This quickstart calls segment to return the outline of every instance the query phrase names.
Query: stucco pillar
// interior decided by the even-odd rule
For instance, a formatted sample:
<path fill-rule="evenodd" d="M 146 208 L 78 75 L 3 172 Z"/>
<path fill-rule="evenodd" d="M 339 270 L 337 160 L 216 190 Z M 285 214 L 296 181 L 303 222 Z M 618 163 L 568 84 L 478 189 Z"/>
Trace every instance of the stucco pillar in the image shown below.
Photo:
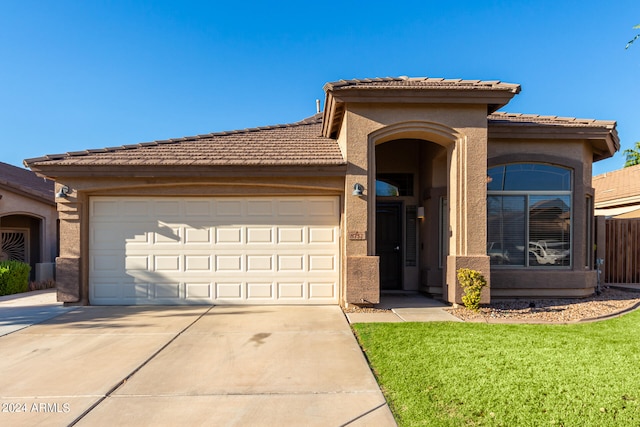
<path fill-rule="evenodd" d="M 487 127 L 470 129 L 450 147 L 449 190 L 449 252 L 446 269 L 447 297 L 448 302 L 461 303 L 463 292 L 457 281 L 457 271 L 461 268 L 468 268 L 481 272 L 487 281 L 487 287 L 483 290 L 481 303 L 489 303 L 490 273 L 490 263 L 489 258 L 486 254 L 486 191 L 487 157 Z"/>
<path fill-rule="evenodd" d="M 81 256 L 81 227 L 80 222 L 81 208 L 81 204 L 76 201 L 75 194 L 71 193 L 65 198 L 57 198 L 60 226 L 60 253 L 56 260 L 56 273 L 57 299 L 59 302 L 72 303 L 81 302 L 82 297 L 81 290 L 81 270 L 80 266 Z M 60 184 L 56 184 L 56 191 L 59 190 Z"/>
<path fill-rule="evenodd" d="M 347 113 L 346 121 L 351 121 L 349 129 L 344 134 L 346 138 L 347 170 L 345 182 L 345 226 L 346 232 L 344 237 L 345 247 L 346 286 L 344 295 L 346 304 L 356 304 L 365 305 L 379 303 L 379 257 L 369 255 L 369 248 L 373 246 L 370 241 L 374 235 L 370 229 L 371 222 L 369 216 L 371 202 L 375 204 L 375 190 L 371 186 L 369 176 L 369 155 L 368 132 L 365 126 L 352 123 L 357 120 L 352 114 Z M 355 183 L 364 186 L 363 196 L 353 195 Z"/>

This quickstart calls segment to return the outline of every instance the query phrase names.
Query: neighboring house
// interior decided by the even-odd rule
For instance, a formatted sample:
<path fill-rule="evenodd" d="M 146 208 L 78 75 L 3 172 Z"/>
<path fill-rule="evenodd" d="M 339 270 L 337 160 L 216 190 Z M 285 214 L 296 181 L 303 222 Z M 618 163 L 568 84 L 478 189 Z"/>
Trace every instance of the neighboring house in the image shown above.
<path fill-rule="evenodd" d="M 601 216 L 624 219 L 627 218 L 640 218 L 640 165 L 633 166 L 595 176 L 593 179 L 593 186 L 595 190 L 595 214 Z"/>
<path fill-rule="evenodd" d="M 455 273 L 462 266 L 482 271 L 489 284 L 482 301 L 497 298 L 566 296 L 577 297 L 593 294 L 597 281 L 592 259 L 593 213 L 592 162 L 610 157 L 620 148 L 615 122 L 496 112 L 520 92 L 520 85 L 491 81 L 399 77 L 341 81 L 325 84 L 325 112 L 296 123 L 54 155 L 24 161 L 37 174 L 56 180 L 57 190 L 67 194 L 57 199 L 60 213 L 61 253 L 57 263 L 58 299 L 87 304 L 377 304 L 382 290 L 420 290 L 452 302 L 462 300 Z"/>
<path fill-rule="evenodd" d="M 25 262 L 31 265 L 31 280 L 45 281 L 53 279 L 53 263 L 57 254 L 57 212 L 54 197 L 54 181 L 42 178 L 31 171 L 0 162 L 0 260 L 15 260 Z"/>

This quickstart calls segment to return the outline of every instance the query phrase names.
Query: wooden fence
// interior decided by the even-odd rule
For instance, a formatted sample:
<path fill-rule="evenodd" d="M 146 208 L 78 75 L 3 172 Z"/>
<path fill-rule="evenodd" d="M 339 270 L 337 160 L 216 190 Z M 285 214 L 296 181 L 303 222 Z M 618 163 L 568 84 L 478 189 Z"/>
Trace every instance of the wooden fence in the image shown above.
<path fill-rule="evenodd" d="M 607 219 L 605 227 L 606 231 L 606 250 L 604 264 L 604 282 L 609 284 L 640 283 L 640 219 Z"/>

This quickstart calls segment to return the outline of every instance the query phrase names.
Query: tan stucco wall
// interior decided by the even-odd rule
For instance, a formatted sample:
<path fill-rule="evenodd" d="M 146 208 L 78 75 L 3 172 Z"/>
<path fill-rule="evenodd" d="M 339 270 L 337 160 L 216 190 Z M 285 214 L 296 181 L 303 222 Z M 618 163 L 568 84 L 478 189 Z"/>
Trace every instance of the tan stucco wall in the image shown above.
<path fill-rule="evenodd" d="M 492 281 L 491 298 L 520 298 L 565 296 L 570 297 L 584 297 L 593 293 L 596 285 L 596 271 L 586 267 L 585 248 L 587 237 L 585 231 L 588 222 L 592 217 L 586 210 L 586 195 L 594 196 L 591 184 L 592 154 L 590 142 L 581 140 L 522 140 L 515 135 L 512 141 L 505 140 L 491 141 L 489 145 L 488 166 L 516 162 L 536 162 L 547 163 L 570 168 L 573 172 L 572 227 L 572 266 L 567 268 L 532 268 L 526 269 L 493 267 L 491 271 Z"/>
<path fill-rule="evenodd" d="M 447 150 L 447 180 L 450 221 L 449 253 L 455 262 L 446 264 L 463 267 L 466 259 L 474 258 L 474 266 L 481 262 L 487 272 L 489 259 L 486 255 L 486 183 L 487 127 L 486 106 L 469 106 L 385 104 L 355 104 L 347 106 L 342 127 L 347 130 L 344 139 L 348 164 L 345 191 L 350 190 L 355 182 L 367 179 L 366 189 L 374 188 L 376 175 L 375 162 L 375 145 L 399 139 L 410 138 L 433 142 L 442 146 Z M 345 203 L 348 233 L 353 230 L 366 231 L 367 242 L 346 240 L 345 251 L 347 256 L 375 256 L 375 198 L 370 192 L 359 198 L 347 197 Z M 459 302 L 461 295 L 456 286 L 455 271 L 448 270 L 445 283 L 450 284 L 450 291 L 444 292 L 448 300 Z M 371 283 L 370 288 L 378 288 L 378 283 Z M 350 287 L 348 279 L 345 286 Z"/>

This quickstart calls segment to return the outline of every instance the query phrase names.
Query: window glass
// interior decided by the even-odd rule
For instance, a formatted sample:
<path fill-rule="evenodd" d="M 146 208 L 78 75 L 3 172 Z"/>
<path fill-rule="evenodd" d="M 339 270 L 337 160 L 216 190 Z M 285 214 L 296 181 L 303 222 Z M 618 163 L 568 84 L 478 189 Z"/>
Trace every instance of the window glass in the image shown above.
<path fill-rule="evenodd" d="M 376 196 L 414 196 L 413 181 L 413 174 L 403 173 L 382 173 L 377 175 L 376 186 Z"/>
<path fill-rule="evenodd" d="M 400 195 L 398 187 L 388 183 L 380 180 L 376 180 L 376 196 L 398 196 Z"/>
<path fill-rule="evenodd" d="M 492 265 L 531 267 L 567 267 L 571 265 L 572 195 L 571 191 L 572 173 L 569 169 L 543 164 L 509 164 L 488 169 L 487 228 L 487 251 Z"/>
<path fill-rule="evenodd" d="M 488 191 L 571 191 L 571 171 L 568 169 L 545 164 L 510 164 L 490 168 L 488 172 Z"/>
<path fill-rule="evenodd" d="M 569 195 L 561 196 L 536 196 L 529 196 L 529 265 L 570 266 L 570 253 L 571 203 Z"/>
<path fill-rule="evenodd" d="M 491 264 L 498 265 L 512 265 L 525 266 L 525 222 L 525 207 L 526 201 L 525 196 L 489 196 L 487 204 L 488 208 L 488 225 L 487 234 L 488 238 L 487 249 L 487 255 L 489 255 Z"/>

